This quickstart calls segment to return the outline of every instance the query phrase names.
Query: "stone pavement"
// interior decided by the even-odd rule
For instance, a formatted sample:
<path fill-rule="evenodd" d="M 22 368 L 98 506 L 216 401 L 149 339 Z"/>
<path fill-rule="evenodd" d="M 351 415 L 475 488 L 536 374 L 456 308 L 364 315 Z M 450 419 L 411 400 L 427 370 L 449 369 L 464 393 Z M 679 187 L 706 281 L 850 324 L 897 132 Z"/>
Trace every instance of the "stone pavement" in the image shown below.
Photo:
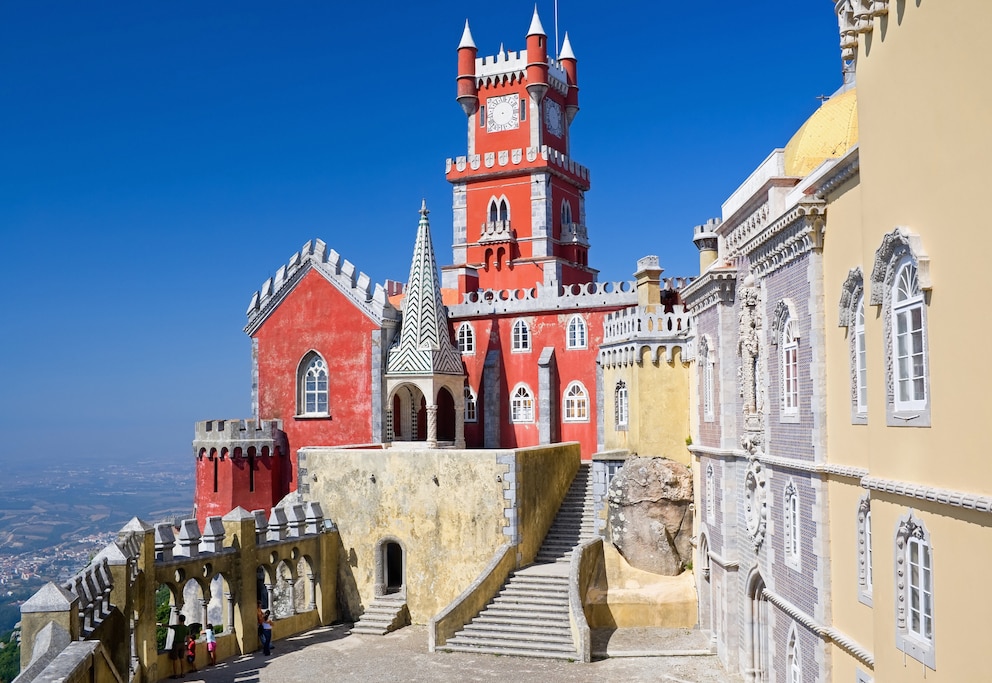
<path fill-rule="evenodd" d="M 425 626 L 410 626 L 384 636 L 349 635 L 350 624 L 345 623 L 316 629 L 278 642 L 271 656 L 265 657 L 260 653 L 233 658 L 184 677 L 184 683 L 322 683 L 326 681 L 482 682 L 537 681 L 541 683 L 623 681 L 664 681 L 680 683 L 714 683 L 737 682 L 739 678 L 725 674 L 716 657 L 711 655 L 638 656 L 648 651 L 687 652 L 698 651 L 700 643 L 705 644 L 703 634 L 685 629 L 627 629 L 594 632 L 594 651 L 610 653 L 608 657 L 585 664 L 564 661 L 454 653 L 429 653 L 427 649 L 427 630 Z"/>

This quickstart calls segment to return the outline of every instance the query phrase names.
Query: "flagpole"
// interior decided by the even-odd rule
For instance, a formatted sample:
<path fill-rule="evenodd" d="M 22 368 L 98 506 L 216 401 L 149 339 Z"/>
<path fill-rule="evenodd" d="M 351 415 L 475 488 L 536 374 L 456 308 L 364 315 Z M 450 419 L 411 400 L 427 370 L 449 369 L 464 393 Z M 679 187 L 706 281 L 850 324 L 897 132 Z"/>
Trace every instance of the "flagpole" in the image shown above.
<path fill-rule="evenodd" d="M 554 12 L 555 34 L 555 40 L 556 46 L 555 53 L 555 59 L 557 60 L 560 54 L 559 45 L 558 15 L 558 0 L 554 0 Z"/>

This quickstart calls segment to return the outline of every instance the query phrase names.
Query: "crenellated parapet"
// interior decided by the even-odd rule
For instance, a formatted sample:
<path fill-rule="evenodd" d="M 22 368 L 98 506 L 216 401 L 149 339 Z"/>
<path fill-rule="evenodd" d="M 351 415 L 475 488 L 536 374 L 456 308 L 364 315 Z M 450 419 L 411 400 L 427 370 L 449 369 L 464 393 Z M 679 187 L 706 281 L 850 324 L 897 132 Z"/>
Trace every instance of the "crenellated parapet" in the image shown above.
<path fill-rule="evenodd" d="M 478 87 L 518 82 L 525 80 L 528 61 L 527 49 L 516 51 L 510 51 L 502 50 L 493 56 L 476 57 L 475 70 Z M 547 57 L 548 85 L 555 89 L 563 95 L 567 94 L 569 86 L 566 72 L 562 64 L 553 58 Z"/>
<path fill-rule="evenodd" d="M 604 323 L 604 335 L 599 354 L 599 362 L 604 367 L 617 367 L 634 363 L 641 364 L 644 350 L 648 350 L 653 361 L 659 358 L 659 354 L 663 351 L 671 359 L 673 349 L 680 348 L 682 361 L 690 360 L 692 343 L 694 336 L 691 327 L 691 316 L 684 305 L 674 305 L 670 311 L 665 311 L 659 305 L 633 307 L 607 314 Z"/>
<path fill-rule="evenodd" d="M 517 148 L 481 154 L 473 154 L 447 159 L 445 169 L 449 182 L 458 182 L 462 176 L 471 176 L 473 179 L 487 177 L 476 172 L 483 168 L 491 170 L 495 174 L 510 170 L 533 168 L 546 168 L 573 182 L 585 190 L 589 189 L 590 173 L 588 168 L 576 162 L 565 154 L 546 145 L 538 147 Z"/>
<path fill-rule="evenodd" d="M 223 459 L 230 457 L 248 457 L 251 448 L 257 455 L 288 455 L 288 444 L 286 435 L 282 430 L 282 420 L 234 419 L 232 420 L 208 420 L 195 423 L 195 434 L 193 442 L 193 451 L 196 458 L 211 457 L 219 457 Z"/>
<path fill-rule="evenodd" d="M 842 59 L 846 61 L 856 61 L 859 47 L 859 36 L 873 31 L 875 18 L 886 16 L 889 10 L 889 0 L 836 0 L 835 9 L 838 19 Z"/>
<path fill-rule="evenodd" d="M 488 289 L 465 293 L 462 303 L 448 306 L 449 317 L 459 318 L 504 313 L 524 314 L 545 311 L 563 311 L 592 308 L 629 306 L 638 302 L 634 283 L 629 281 L 616 282 L 596 282 L 567 285 L 538 285 L 532 288 L 496 290 Z M 679 287 L 679 279 L 672 279 L 669 284 Z"/>
<path fill-rule="evenodd" d="M 247 311 L 248 323 L 244 330 L 250 335 L 254 334 L 268 316 L 310 269 L 316 270 L 350 299 L 371 318 L 380 324 L 398 320 L 399 314 L 388 302 L 385 291 L 380 284 L 373 285 L 370 277 L 363 272 L 358 271 L 354 265 L 333 249 L 329 249 L 323 241 L 318 239 L 306 242 L 300 250 L 292 255 L 287 263 L 277 270 L 275 276 L 266 280 L 260 289 L 253 294 Z"/>
<path fill-rule="evenodd" d="M 218 659 L 254 651 L 258 645 L 256 625 L 257 577 L 262 575 L 265 604 L 279 618 L 281 638 L 333 622 L 338 617 L 336 587 L 339 539 L 334 524 L 327 524 L 318 502 L 286 502 L 274 509 L 268 521 L 260 510 L 265 527 L 256 530 L 256 515 L 238 507 L 223 517 L 209 517 L 201 530 L 195 519 L 183 520 L 177 529 L 170 522 L 152 526 L 135 518 L 122 529 L 116 541 L 97 554 L 91 562 L 62 586 L 49 583 L 22 605 L 22 683 L 37 680 L 54 680 L 55 668 L 61 680 L 138 680 L 154 682 L 172 673 L 166 653 L 160 651 L 157 631 L 165 634 L 157 612 L 158 590 L 168 588 L 170 606 L 168 622 L 173 625 L 184 614 L 187 624 L 217 623 Z M 218 614 L 206 611 L 213 604 L 218 605 Z M 76 647 L 73 643 L 88 643 L 87 647 Z"/>

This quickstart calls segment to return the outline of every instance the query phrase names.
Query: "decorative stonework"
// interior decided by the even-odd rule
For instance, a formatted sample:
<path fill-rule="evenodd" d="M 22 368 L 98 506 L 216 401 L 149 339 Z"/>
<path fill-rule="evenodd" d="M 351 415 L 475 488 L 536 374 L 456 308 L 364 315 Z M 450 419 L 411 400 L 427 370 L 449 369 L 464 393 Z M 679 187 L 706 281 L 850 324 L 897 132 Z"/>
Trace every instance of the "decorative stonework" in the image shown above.
<path fill-rule="evenodd" d="M 756 551 L 759 549 L 764 539 L 767 525 L 767 484 L 765 471 L 762 465 L 757 459 L 753 459 L 749 464 L 745 475 L 744 492 L 746 530 Z"/>
<path fill-rule="evenodd" d="M 869 579 L 871 556 L 870 552 L 868 530 L 870 507 L 870 494 L 865 494 L 858 503 L 857 523 L 858 557 L 859 600 L 867 605 L 872 606 L 872 586 Z"/>
<path fill-rule="evenodd" d="M 759 308 L 759 292 L 752 277 L 748 276 L 743 282 L 744 286 L 740 289 L 739 296 L 740 300 L 738 354 L 741 359 L 739 382 L 740 394 L 744 401 L 744 416 L 756 415 L 759 411 L 757 376 L 760 342 L 761 314 Z"/>
<path fill-rule="evenodd" d="M 859 266 L 850 270 L 841 290 L 841 296 L 838 311 L 838 326 L 852 328 L 856 324 L 857 314 L 856 306 L 864 291 L 864 280 L 862 270 Z"/>
<path fill-rule="evenodd" d="M 731 305 L 734 301 L 736 292 L 737 270 L 733 268 L 716 268 L 709 270 L 686 286 L 682 292 L 683 301 L 692 315 L 697 316 L 703 312 L 721 303 Z"/>
<path fill-rule="evenodd" d="M 725 238 L 727 253 L 734 254 L 746 243 L 763 229 L 767 223 L 770 213 L 769 203 L 765 202 L 737 225 L 733 229 Z"/>
<path fill-rule="evenodd" d="M 933 288 L 930 276 L 930 260 L 923 248 L 920 236 L 912 232 L 907 228 L 900 226 L 884 236 L 881 244 L 876 253 L 871 278 L 870 305 L 883 305 L 886 301 L 886 297 L 891 291 L 899 264 L 906 257 L 911 258 L 916 266 L 920 288 L 925 291 L 929 291 Z"/>
<path fill-rule="evenodd" d="M 811 251 L 822 249 L 826 215 L 826 209 L 824 201 L 813 197 L 804 197 L 789 211 L 764 230 L 757 234 L 742 247 L 742 251 L 747 254 L 753 275 L 759 278 L 769 274 L 791 263 Z"/>
<path fill-rule="evenodd" d="M 782 336 L 784 327 L 787 321 L 797 319 L 796 307 L 793 301 L 789 298 L 778 301 L 773 312 L 770 327 L 772 345 L 778 345 Z"/>

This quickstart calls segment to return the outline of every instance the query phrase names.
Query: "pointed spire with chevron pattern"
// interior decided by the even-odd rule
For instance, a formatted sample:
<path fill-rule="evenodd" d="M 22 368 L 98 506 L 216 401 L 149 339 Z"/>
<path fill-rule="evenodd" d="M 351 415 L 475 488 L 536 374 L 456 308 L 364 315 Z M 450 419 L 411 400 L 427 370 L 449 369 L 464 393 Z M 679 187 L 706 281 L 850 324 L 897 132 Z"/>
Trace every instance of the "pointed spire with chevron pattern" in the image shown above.
<path fill-rule="evenodd" d="M 446 310 L 443 304 L 439 277 L 431 237 L 426 202 L 423 200 L 409 278 L 407 284 L 399 342 L 390 351 L 387 363 L 387 374 L 414 374 L 418 375 L 445 374 L 463 375 L 463 370 L 460 355 L 450 340 Z"/>

